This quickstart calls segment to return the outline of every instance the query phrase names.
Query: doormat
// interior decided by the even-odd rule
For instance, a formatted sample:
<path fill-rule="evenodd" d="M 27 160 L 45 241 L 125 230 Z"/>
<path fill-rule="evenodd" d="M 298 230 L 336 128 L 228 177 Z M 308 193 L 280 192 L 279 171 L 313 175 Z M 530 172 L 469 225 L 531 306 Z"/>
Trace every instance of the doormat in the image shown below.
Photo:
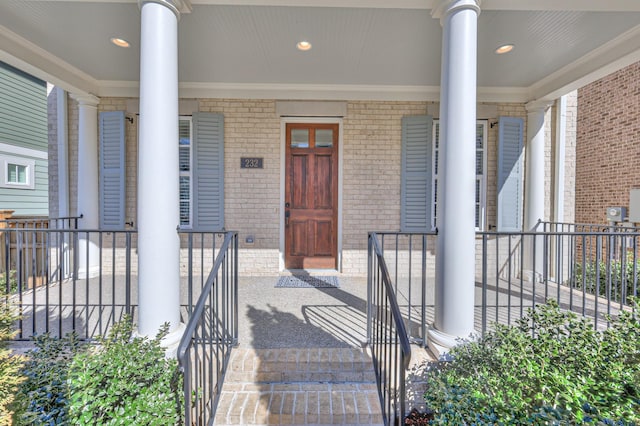
<path fill-rule="evenodd" d="M 279 288 L 339 288 L 338 278 L 334 276 L 318 276 L 296 275 L 292 275 L 290 276 L 281 276 L 274 287 Z"/>

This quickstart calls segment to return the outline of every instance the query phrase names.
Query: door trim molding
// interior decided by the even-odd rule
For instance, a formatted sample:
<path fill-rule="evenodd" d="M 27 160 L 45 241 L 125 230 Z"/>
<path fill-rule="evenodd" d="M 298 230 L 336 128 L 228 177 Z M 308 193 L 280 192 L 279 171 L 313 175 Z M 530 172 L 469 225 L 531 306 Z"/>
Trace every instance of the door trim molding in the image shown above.
<path fill-rule="evenodd" d="M 279 272 L 285 271 L 285 229 L 284 218 L 285 188 L 286 156 L 286 125 L 289 123 L 308 123 L 312 124 L 321 123 L 338 124 L 339 133 L 338 136 L 338 184 L 337 229 L 337 256 L 336 263 L 338 272 L 342 271 L 342 230 L 343 180 L 343 119 L 335 117 L 281 117 L 280 156 L 280 198 L 277 212 L 279 219 Z"/>

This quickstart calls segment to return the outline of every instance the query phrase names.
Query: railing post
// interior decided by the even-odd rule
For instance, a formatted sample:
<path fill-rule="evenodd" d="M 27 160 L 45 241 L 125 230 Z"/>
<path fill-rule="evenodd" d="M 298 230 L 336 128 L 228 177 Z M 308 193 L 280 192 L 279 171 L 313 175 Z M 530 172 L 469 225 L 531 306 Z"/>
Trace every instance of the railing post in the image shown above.
<path fill-rule="evenodd" d="M 238 339 L 239 335 L 238 330 L 238 318 L 239 314 L 238 303 L 238 246 L 238 234 L 236 233 L 233 239 L 234 272 L 233 281 L 234 307 L 234 340 L 233 342 L 234 346 L 238 344 Z"/>
<path fill-rule="evenodd" d="M 421 320 L 422 346 L 427 348 L 427 337 L 426 314 L 426 275 L 427 273 L 426 266 L 427 238 L 427 234 L 422 234 L 422 265 L 421 294 Z"/>
<path fill-rule="evenodd" d="M 131 235 L 129 232 L 125 232 L 126 244 L 125 262 L 126 266 L 125 283 L 125 310 L 127 314 L 131 316 Z"/>
<path fill-rule="evenodd" d="M 367 328 L 366 333 L 367 343 L 371 344 L 372 311 L 372 271 L 372 240 L 375 236 L 375 234 L 369 233 L 368 236 L 368 254 L 367 263 L 368 267 L 367 280 Z"/>

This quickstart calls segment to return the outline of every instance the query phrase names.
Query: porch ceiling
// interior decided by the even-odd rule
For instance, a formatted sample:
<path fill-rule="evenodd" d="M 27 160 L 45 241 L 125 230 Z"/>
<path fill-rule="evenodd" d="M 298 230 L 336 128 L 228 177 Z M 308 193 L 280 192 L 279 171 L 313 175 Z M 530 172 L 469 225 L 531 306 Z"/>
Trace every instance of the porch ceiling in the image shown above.
<path fill-rule="evenodd" d="M 398 99 L 437 99 L 440 74 L 441 26 L 431 15 L 432 0 L 395 0 L 391 9 L 388 1 L 368 0 L 275 0 L 233 1 L 191 0 L 193 12 L 183 15 L 179 24 L 179 72 L 182 96 L 217 96 L 333 99 L 385 98 Z M 485 0 L 478 24 L 478 72 L 479 100 L 527 100 L 555 97 L 616 69 L 640 59 L 640 0 Z M 136 0 L 85 0 L 65 1 L 1 0 L 0 5 L 0 59 L 68 89 L 105 96 L 136 96 L 139 71 L 140 12 Z M 116 48 L 108 41 L 113 36 L 127 39 L 132 44 L 129 49 Z M 504 43 L 515 43 L 515 51 L 505 55 L 495 55 L 494 49 Z M 301 39 L 308 39 L 314 46 L 309 52 L 296 51 L 295 44 Z"/>

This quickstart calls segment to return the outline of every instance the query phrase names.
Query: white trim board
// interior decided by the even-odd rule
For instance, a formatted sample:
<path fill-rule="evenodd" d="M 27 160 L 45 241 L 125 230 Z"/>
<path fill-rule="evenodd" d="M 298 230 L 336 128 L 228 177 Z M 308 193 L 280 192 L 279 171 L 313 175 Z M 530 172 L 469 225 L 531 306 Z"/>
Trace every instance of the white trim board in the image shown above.
<path fill-rule="evenodd" d="M 48 160 L 48 151 L 41 151 L 28 148 L 20 147 L 4 143 L 0 143 L 0 153 L 4 153 L 26 157 Z"/>

